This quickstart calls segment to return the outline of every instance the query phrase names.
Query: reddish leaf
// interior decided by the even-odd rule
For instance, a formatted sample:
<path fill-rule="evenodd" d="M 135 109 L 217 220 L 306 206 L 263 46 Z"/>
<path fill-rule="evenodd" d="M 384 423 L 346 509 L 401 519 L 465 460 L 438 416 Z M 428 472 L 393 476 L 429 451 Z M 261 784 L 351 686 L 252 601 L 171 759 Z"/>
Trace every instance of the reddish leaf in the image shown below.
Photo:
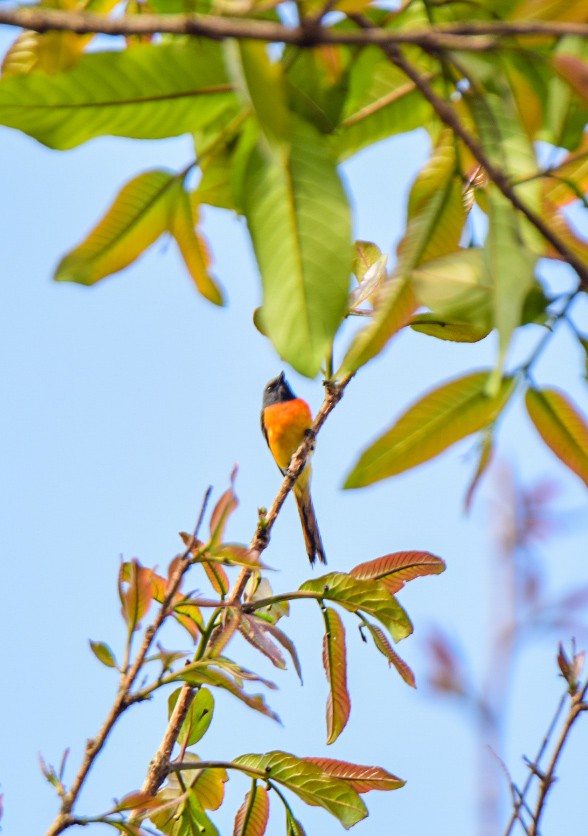
<path fill-rule="evenodd" d="M 238 500 L 234 491 L 234 484 L 237 473 L 237 466 L 235 466 L 230 476 L 231 487 L 225 491 L 217 503 L 212 513 L 210 521 L 211 544 L 217 544 L 221 542 L 224 534 L 224 530 L 228 519 L 231 514 L 238 506 Z"/>
<path fill-rule="evenodd" d="M 291 657 L 296 671 L 302 684 L 302 676 L 300 663 L 295 646 L 291 640 L 283 631 L 276 627 L 273 623 L 269 622 L 264 619 L 260 619 L 261 627 L 268 632 L 287 650 Z"/>
<path fill-rule="evenodd" d="M 526 394 L 526 403 L 528 414 L 545 442 L 558 457 L 588 485 L 588 424 L 564 392 L 554 389 L 529 389 Z"/>
<path fill-rule="evenodd" d="M 221 565 L 213 562 L 202 561 L 202 565 L 207 576 L 214 590 L 224 598 L 228 592 L 230 585 L 228 577 L 225 571 Z"/>
<path fill-rule="evenodd" d="M 119 587 L 121 598 L 123 616 L 131 632 L 137 629 L 141 620 L 148 612 L 153 596 L 151 577 L 151 571 L 142 567 L 137 559 L 133 559 L 130 564 L 128 580 L 124 580 L 122 565 L 119 577 Z M 128 584 L 127 589 L 123 587 L 124 582 Z"/>
<path fill-rule="evenodd" d="M 350 570 L 349 574 L 355 578 L 364 580 L 379 579 L 390 593 L 394 594 L 401 589 L 405 583 L 415 578 L 435 574 L 439 574 L 446 570 L 445 562 L 440 558 L 427 552 L 415 551 L 402 551 L 360 564 Z"/>
<path fill-rule="evenodd" d="M 240 621 L 239 630 L 245 639 L 254 647 L 266 656 L 277 667 L 281 669 L 285 669 L 286 665 L 285 659 L 279 649 L 267 636 L 262 626 L 266 622 L 256 620 L 254 616 L 243 614 Z"/>
<path fill-rule="evenodd" d="M 588 102 L 588 62 L 577 56 L 566 54 L 559 54 L 554 56 L 553 61 L 555 68 L 559 73 L 585 102 Z"/>
<path fill-rule="evenodd" d="M 173 614 L 177 621 L 187 630 L 195 641 L 202 627 L 202 617 L 199 607 L 178 591 L 173 600 Z M 160 576 L 153 571 L 141 566 L 143 575 L 149 578 L 152 597 L 159 603 L 163 603 L 167 595 L 168 580 Z M 130 581 L 132 563 L 122 563 L 120 577 L 121 581 Z"/>
<path fill-rule="evenodd" d="M 374 790 L 388 791 L 397 789 L 404 786 L 405 782 L 380 767 L 364 766 L 327 758 L 306 757 L 305 761 L 315 764 L 329 775 L 344 781 L 358 793 L 364 793 Z"/>
<path fill-rule="evenodd" d="M 414 675 L 410 668 L 393 649 L 383 631 L 376 625 L 365 622 L 366 626 L 369 630 L 371 634 L 376 647 L 387 659 L 390 665 L 393 665 L 404 681 L 413 688 L 416 688 L 416 683 Z"/>
<path fill-rule="evenodd" d="M 337 612 L 331 608 L 325 608 L 324 615 L 326 632 L 323 641 L 323 664 L 329 684 L 330 690 L 327 702 L 327 744 L 333 743 L 345 727 L 349 717 L 351 705 L 347 685 L 347 676 L 345 632 L 342 622 Z"/>
<path fill-rule="evenodd" d="M 262 836 L 265 834 L 269 815 L 269 801 L 268 794 L 265 788 L 258 785 L 255 781 L 252 788 L 246 795 L 245 799 L 238 811 L 236 816 L 234 825 L 233 836 Z"/>

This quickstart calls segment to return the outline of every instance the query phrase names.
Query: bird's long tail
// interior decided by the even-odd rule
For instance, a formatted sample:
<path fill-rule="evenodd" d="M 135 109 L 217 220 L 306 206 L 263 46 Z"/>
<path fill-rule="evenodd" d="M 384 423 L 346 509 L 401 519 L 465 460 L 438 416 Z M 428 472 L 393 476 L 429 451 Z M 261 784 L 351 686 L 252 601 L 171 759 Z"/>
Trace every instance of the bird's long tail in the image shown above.
<path fill-rule="evenodd" d="M 294 492 L 301 521 L 307 553 L 312 567 L 314 565 L 317 557 L 321 563 L 326 564 L 327 562 L 310 493 L 309 489 L 297 490 L 295 487 Z"/>

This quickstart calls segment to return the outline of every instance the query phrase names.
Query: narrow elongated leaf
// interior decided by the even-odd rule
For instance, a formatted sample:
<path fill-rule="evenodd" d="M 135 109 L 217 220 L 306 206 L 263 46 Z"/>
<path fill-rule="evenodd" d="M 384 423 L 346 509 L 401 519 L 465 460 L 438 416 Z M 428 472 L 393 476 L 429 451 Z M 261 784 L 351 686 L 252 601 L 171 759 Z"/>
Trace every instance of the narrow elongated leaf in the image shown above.
<path fill-rule="evenodd" d="M 427 394 L 400 417 L 392 427 L 363 453 L 345 482 L 344 488 L 355 488 L 364 486 L 412 468 L 435 457 L 455 443 L 495 421 L 507 402 L 515 387 L 515 379 L 505 378 L 500 385 L 497 395 L 489 396 L 486 392 L 489 376 L 489 372 L 477 372 L 452 381 Z"/>
<path fill-rule="evenodd" d="M 294 792 L 306 803 L 315 806 L 321 806 L 337 818 L 347 830 L 367 816 L 367 810 L 355 790 L 342 781 L 333 777 L 316 765 L 287 753 L 279 751 L 273 751 L 266 754 L 247 754 L 236 758 L 233 762 L 243 767 L 255 770 L 252 777 L 260 777 L 256 774 L 259 770 L 264 773 L 265 779 L 282 785 Z"/>
<path fill-rule="evenodd" d="M 235 102 L 223 63 L 220 44 L 202 40 L 197 42 L 141 44 L 122 52 L 85 53 L 72 69 L 50 76 L 37 72 L 0 79 L 0 123 L 27 133 L 46 145 L 62 150 L 74 147 L 96 136 L 113 135 L 142 139 L 156 139 L 191 132 L 209 123 Z"/>
<path fill-rule="evenodd" d="M 223 306 L 223 295 L 216 281 L 209 271 L 210 259 L 206 243 L 200 233 L 197 233 L 195 228 L 198 222 L 198 215 L 193 204 L 181 183 L 177 182 L 173 197 L 173 214 L 170 230 L 177 243 L 186 266 L 200 294 L 214 304 Z"/>
<path fill-rule="evenodd" d="M 120 271 L 130 264 L 167 230 L 172 193 L 176 180 L 170 172 L 153 170 L 138 176 L 125 185 L 102 219 L 81 244 L 63 258 L 56 270 L 54 278 L 58 281 L 71 281 L 90 286 L 108 275 Z"/>
<path fill-rule="evenodd" d="M 256 150 L 250 157 L 246 168 L 243 193 L 244 209 L 261 273 L 264 292 L 262 314 L 264 328 L 280 355 L 302 374 L 314 378 L 329 350 L 335 333 L 345 315 L 352 257 L 349 207 L 326 139 L 309 125 L 297 120 L 293 122 L 290 153 L 283 158 L 268 158 Z"/>
<path fill-rule="evenodd" d="M 567 155 L 557 167 L 551 171 L 550 177 L 543 179 L 543 197 L 549 201 L 553 206 L 562 207 L 584 196 L 588 191 L 588 134 L 584 134 L 580 146 L 572 153 Z"/>
<path fill-rule="evenodd" d="M 137 560 L 133 559 L 129 565 L 129 572 L 128 581 L 124 580 L 122 566 L 119 578 L 120 593 L 123 616 L 131 632 L 139 628 L 141 620 L 149 610 L 153 596 L 150 570 L 141 566 Z M 125 590 L 124 586 L 125 582 L 127 586 Z"/>
<path fill-rule="evenodd" d="M 337 612 L 333 609 L 327 607 L 324 611 L 325 627 L 326 631 L 323 640 L 323 664 L 329 685 L 329 693 L 327 703 L 327 744 L 333 743 L 340 734 L 346 725 L 349 717 L 351 706 L 347 685 L 347 669 L 345 635 L 343 624 Z"/>
<path fill-rule="evenodd" d="M 269 798 L 266 789 L 254 782 L 252 789 L 246 795 L 244 801 L 237 813 L 235 820 L 233 832 L 233 836 L 262 836 L 265 834 L 269 815 Z"/>
<path fill-rule="evenodd" d="M 302 684 L 302 674 L 301 667 L 295 645 L 286 634 L 272 623 L 265 620 L 260 620 L 264 629 L 268 632 L 287 650 L 291 657 L 294 667 L 299 678 Z"/>
<path fill-rule="evenodd" d="M 377 626 L 366 621 L 365 624 L 369 631 L 376 647 L 386 658 L 389 664 L 395 668 L 405 682 L 412 687 L 416 689 L 416 683 L 414 675 L 411 669 L 404 661 L 394 650 L 390 644 L 384 632 Z"/>
<path fill-rule="evenodd" d="M 482 442 L 477 466 L 467 491 L 464 505 L 467 512 L 470 511 L 474 496 L 476 492 L 481 479 L 486 472 L 492 460 L 493 452 L 493 435 L 491 430 L 485 433 Z"/>
<path fill-rule="evenodd" d="M 344 781 L 358 793 L 365 793 L 373 790 L 390 791 L 404 786 L 405 782 L 380 767 L 364 766 L 334 759 L 309 757 L 303 760 L 318 765 L 325 773 Z"/>
<path fill-rule="evenodd" d="M 443 340 L 456 342 L 471 343 L 477 342 L 485 338 L 492 331 L 490 326 L 477 326 L 470 323 L 452 321 L 433 314 L 424 313 L 416 316 L 410 321 L 410 327 L 415 331 Z"/>
<path fill-rule="evenodd" d="M 280 650 L 271 640 L 266 634 L 263 626 L 265 622 L 243 613 L 239 627 L 239 631 L 247 641 L 269 659 L 278 669 L 285 669 L 286 663 L 283 655 Z"/>
<path fill-rule="evenodd" d="M 203 623 L 199 607 L 188 599 L 179 591 L 174 597 L 173 606 L 173 614 L 177 621 L 187 630 L 194 640 L 199 633 Z M 159 575 L 146 567 L 142 567 L 142 572 L 150 579 L 152 596 L 159 603 L 163 602 L 167 593 L 167 581 Z M 131 574 L 131 563 L 126 562 L 122 564 L 120 576 L 122 580 L 129 581 Z"/>
<path fill-rule="evenodd" d="M 428 552 L 418 551 L 400 551 L 377 559 L 362 563 L 351 569 L 349 575 L 362 580 L 378 579 L 383 583 L 390 594 L 395 594 L 408 582 L 414 578 L 443 573 L 446 567 L 445 562 L 440 558 Z"/>
<path fill-rule="evenodd" d="M 251 695 L 245 692 L 235 679 L 221 671 L 202 666 L 197 667 L 191 666 L 180 671 L 173 679 L 188 682 L 192 685 L 205 685 L 222 688 L 232 694 L 249 707 L 279 722 L 279 718 L 267 705 L 262 695 Z"/>
<path fill-rule="evenodd" d="M 299 590 L 315 594 L 319 600 L 325 599 L 335 601 L 345 608 L 353 612 L 362 611 L 375 617 L 386 627 L 396 643 L 412 633 L 412 625 L 408 616 L 396 599 L 390 595 L 383 583 L 378 580 L 363 580 L 341 573 L 331 573 L 324 576 L 307 581 L 301 586 Z"/>
<path fill-rule="evenodd" d="M 286 836 L 306 836 L 306 832 L 300 822 L 296 819 L 292 815 L 289 810 L 286 810 Z"/>
<path fill-rule="evenodd" d="M 212 513 L 210 521 L 211 547 L 222 541 L 224 535 L 225 527 L 230 516 L 236 509 L 239 504 L 234 488 L 237 472 L 237 467 L 235 466 L 231 474 L 230 481 L 230 486 L 222 495 L 218 501 Z"/>
<path fill-rule="evenodd" d="M 565 393 L 555 389 L 529 389 L 526 394 L 526 405 L 528 413 L 536 428 L 545 442 L 558 457 L 562 461 L 588 485 L 588 424 L 577 408 Z"/>

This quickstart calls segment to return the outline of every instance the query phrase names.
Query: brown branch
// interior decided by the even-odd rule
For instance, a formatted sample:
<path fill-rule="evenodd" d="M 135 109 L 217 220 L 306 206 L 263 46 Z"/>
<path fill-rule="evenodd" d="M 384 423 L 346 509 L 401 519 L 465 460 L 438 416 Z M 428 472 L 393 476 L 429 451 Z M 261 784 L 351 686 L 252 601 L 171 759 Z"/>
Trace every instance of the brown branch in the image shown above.
<path fill-rule="evenodd" d="M 341 399 L 345 389 L 352 377 L 348 375 L 339 383 L 327 382 L 325 397 L 312 425 L 305 438 L 291 460 L 290 467 L 270 508 L 252 539 L 250 547 L 253 556 L 259 557 L 269 544 L 269 536 L 274 523 L 287 496 L 304 467 L 317 435 L 330 413 Z M 154 796 L 170 770 L 182 769 L 183 764 L 170 764 L 169 759 L 183 722 L 193 697 L 193 689 L 187 682 L 182 688 L 162 741 L 150 764 L 141 792 Z M 245 566 L 241 571 L 226 601 L 222 602 L 222 606 L 229 607 L 236 606 L 240 600 L 253 570 Z M 195 768 L 190 765 L 184 768 Z"/>
<path fill-rule="evenodd" d="M 479 142 L 466 130 L 452 106 L 444 99 L 437 95 L 426 80 L 404 56 L 395 44 L 380 44 L 381 49 L 391 62 L 401 70 L 414 84 L 431 105 L 439 117 L 467 147 L 484 169 L 488 177 L 517 210 L 521 212 L 528 220 L 576 272 L 580 280 L 580 287 L 588 291 L 588 266 L 572 252 L 546 222 L 521 200 L 507 175 L 492 162 Z M 352 18 L 367 31 L 372 31 L 372 24 L 360 15 Z"/>
<path fill-rule="evenodd" d="M 70 788 L 63 797 L 60 811 L 45 836 L 57 836 L 77 821 L 72 815 L 72 810 L 94 761 L 102 749 L 112 729 L 121 715 L 131 703 L 129 697 L 131 689 L 139 673 L 156 634 L 171 610 L 171 605 L 181 583 L 184 574 L 191 567 L 190 552 L 193 542 L 188 547 L 177 562 L 168 580 L 168 591 L 156 616 L 150 626 L 145 631 L 140 649 L 130 669 L 122 675 L 117 695 L 105 721 L 95 738 L 87 741 L 84 758 Z M 210 487 L 205 495 L 193 537 L 195 541 L 211 491 Z"/>
<path fill-rule="evenodd" d="M 291 27 L 271 21 L 197 14 L 181 15 L 161 15 L 147 14 L 112 17 L 82 12 L 35 7 L 24 7 L 0 10 L 0 23 L 43 33 L 50 30 L 69 31 L 80 34 L 129 35 L 173 34 L 180 35 L 200 35 L 215 39 L 238 38 L 293 44 L 302 47 L 313 47 L 321 44 L 376 45 L 412 44 L 429 51 L 448 49 L 470 51 L 488 51 L 504 46 L 504 38 L 535 37 L 539 35 L 552 38 L 574 35 L 588 38 L 588 25 L 581 23 L 554 21 L 526 21 L 479 23 L 456 23 L 420 29 L 392 31 L 374 27 L 361 32 L 336 30 L 323 26 L 316 20 L 303 21 L 301 25 Z"/>

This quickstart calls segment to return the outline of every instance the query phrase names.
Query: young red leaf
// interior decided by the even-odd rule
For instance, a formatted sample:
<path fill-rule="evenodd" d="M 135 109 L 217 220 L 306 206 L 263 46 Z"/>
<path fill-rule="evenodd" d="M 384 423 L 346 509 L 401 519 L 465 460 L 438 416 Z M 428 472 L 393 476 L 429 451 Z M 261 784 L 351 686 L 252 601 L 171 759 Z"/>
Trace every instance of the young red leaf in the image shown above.
<path fill-rule="evenodd" d="M 278 628 L 274 624 L 263 619 L 259 619 L 258 622 L 262 627 L 262 629 L 268 632 L 287 650 L 291 657 L 297 674 L 302 684 L 302 677 L 301 668 L 297 652 L 295 646 L 291 640 L 283 631 Z"/>
<path fill-rule="evenodd" d="M 440 558 L 428 552 L 416 551 L 402 551 L 360 564 L 351 569 L 349 573 L 352 577 L 365 580 L 374 579 L 380 580 L 391 594 L 395 594 L 409 581 L 418 577 L 442 573 L 446 567 L 445 562 Z"/>
<path fill-rule="evenodd" d="M 477 372 L 451 381 L 428 393 L 402 415 L 393 426 L 364 452 L 345 482 L 344 488 L 356 488 L 365 486 L 412 468 L 433 458 L 460 440 L 492 423 L 502 411 L 515 387 L 515 380 L 508 378 L 503 379 L 496 395 L 489 395 L 486 388 L 492 375 L 486 372 Z"/>
<path fill-rule="evenodd" d="M 588 425 L 583 417 L 565 393 L 555 389 L 529 389 L 526 394 L 526 404 L 528 413 L 533 423 L 545 442 L 558 457 L 588 485 Z"/>
<path fill-rule="evenodd" d="M 278 669 L 285 669 L 286 665 L 285 659 L 279 649 L 267 636 L 262 626 L 266 623 L 251 616 L 243 613 L 239 627 L 239 631 L 248 642 L 267 657 Z"/>
<path fill-rule="evenodd" d="M 416 683 L 414 675 L 410 668 L 393 649 L 383 631 L 376 625 L 365 622 L 366 627 L 369 629 L 376 647 L 387 659 L 390 665 L 394 666 L 397 671 L 405 682 L 412 687 L 416 689 Z"/>
<path fill-rule="evenodd" d="M 230 585 L 228 577 L 223 567 L 219 564 L 214 562 L 202 561 L 203 568 L 214 590 L 224 598 L 229 591 Z"/>
<path fill-rule="evenodd" d="M 125 581 L 121 581 L 121 599 L 123 616 L 131 632 L 139 628 L 141 620 L 148 612 L 153 596 L 151 571 L 141 566 L 137 559 L 132 559 L 129 569 L 128 586 L 126 591 L 122 585 Z"/>
<path fill-rule="evenodd" d="M 405 782 L 380 767 L 358 765 L 343 761 L 326 758 L 306 757 L 305 761 L 315 764 L 327 774 L 344 781 L 358 793 L 364 793 L 374 790 L 388 791 L 398 789 L 404 786 Z"/>
<path fill-rule="evenodd" d="M 255 781 L 252 788 L 246 795 L 243 803 L 239 809 L 236 816 L 234 825 L 233 836 L 262 836 L 265 834 L 269 815 L 269 801 L 268 794 L 265 788 L 260 786 Z"/>
<path fill-rule="evenodd" d="M 231 484 L 230 488 L 225 491 L 217 503 L 211 515 L 210 524 L 211 541 L 210 545 L 213 546 L 221 542 L 223 537 L 226 524 L 229 517 L 238 506 L 238 500 L 234 490 L 234 484 L 237 473 L 237 467 L 236 465 L 231 474 L 230 480 Z"/>
<path fill-rule="evenodd" d="M 323 664 L 329 685 L 330 690 L 327 702 L 327 744 L 333 743 L 345 727 L 349 717 L 351 706 L 347 685 L 347 674 L 345 632 L 342 622 L 337 612 L 331 608 L 326 608 L 324 612 L 325 626 L 326 631 L 323 640 Z"/>

